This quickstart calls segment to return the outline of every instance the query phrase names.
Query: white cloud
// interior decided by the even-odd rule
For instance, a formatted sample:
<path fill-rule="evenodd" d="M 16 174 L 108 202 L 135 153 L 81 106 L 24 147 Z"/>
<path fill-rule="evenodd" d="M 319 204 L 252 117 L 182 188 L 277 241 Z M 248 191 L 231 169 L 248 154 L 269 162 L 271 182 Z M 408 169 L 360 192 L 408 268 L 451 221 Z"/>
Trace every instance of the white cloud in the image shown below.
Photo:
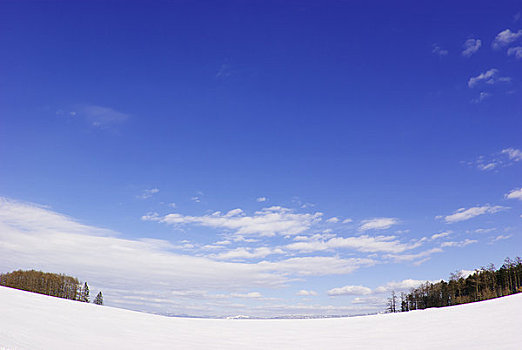
<path fill-rule="evenodd" d="M 487 171 L 500 168 L 498 167 L 506 167 L 512 165 L 517 162 L 522 160 L 522 151 L 511 147 L 501 150 L 501 151 L 489 156 L 479 156 L 476 161 L 467 163 L 470 164 L 475 164 L 479 170 Z"/>
<path fill-rule="evenodd" d="M 419 264 L 428 260 L 432 254 L 436 253 L 440 253 L 444 251 L 443 250 L 439 248 L 431 248 L 433 249 L 426 250 L 418 253 L 412 254 L 388 254 L 383 257 L 387 258 L 392 259 L 397 262 L 401 262 L 417 260 L 416 264 Z"/>
<path fill-rule="evenodd" d="M 217 79 L 221 79 L 224 80 L 230 77 L 232 74 L 231 66 L 229 64 L 223 63 L 220 67 L 218 71 L 215 76 Z"/>
<path fill-rule="evenodd" d="M 2 258 L 2 269 L 40 267 L 48 270 L 69 273 L 94 280 L 107 279 L 107 283 L 111 284 L 143 278 L 148 274 L 151 285 L 161 284 L 164 276 L 165 283 L 172 282 L 181 283 L 188 286 L 192 284 L 211 286 L 236 284 L 232 281 L 254 282 L 258 277 L 260 281 L 279 284 L 286 279 L 272 275 L 267 275 L 256 265 L 222 263 L 203 258 L 174 254 L 167 250 L 173 246 L 168 241 L 147 239 L 136 240 L 120 238 L 112 231 L 81 224 L 70 218 L 31 204 L 26 204 L 1 198 L 0 221 L 0 249 Z M 183 269 L 173 268 L 182 265 Z M 105 278 L 112 275 L 112 279 Z"/>
<path fill-rule="evenodd" d="M 509 29 L 507 29 L 497 34 L 497 35 L 492 44 L 492 48 L 495 49 L 499 49 L 505 47 L 518 40 L 522 37 L 522 29 L 517 32 L 513 32 Z"/>
<path fill-rule="evenodd" d="M 111 125 L 123 122 L 129 118 L 129 115 L 115 110 L 111 108 L 94 105 L 87 105 L 79 108 L 75 113 L 81 117 L 85 118 L 92 126 L 100 128 L 105 128 Z"/>
<path fill-rule="evenodd" d="M 215 255 L 211 255 L 210 257 L 221 260 L 246 259 L 256 259 L 263 258 L 270 255 L 279 254 L 284 254 L 284 251 L 278 248 L 263 247 L 253 248 L 240 247 Z"/>
<path fill-rule="evenodd" d="M 382 217 L 378 218 L 375 218 L 361 221 L 362 225 L 358 229 L 362 231 L 369 230 L 378 230 L 387 229 L 394 225 L 398 224 L 399 223 L 398 219 L 394 218 L 391 218 Z"/>
<path fill-rule="evenodd" d="M 240 298 L 250 298 L 248 299 L 255 298 L 253 299 L 261 298 L 263 297 L 261 293 L 257 292 L 251 292 L 247 293 L 231 293 L 230 296 Z"/>
<path fill-rule="evenodd" d="M 373 290 L 367 287 L 350 285 L 329 290 L 327 294 L 331 296 L 352 295 L 360 295 L 383 294 L 388 294 L 393 291 L 397 292 L 406 292 L 423 284 L 428 283 L 434 283 L 439 281 L 431 281 L 410 279 L 406 279 L 401 281 L 392 281 L 378 287 Z M 358 298 L 354 299 L 354 303 L 366 303 L 373 298 L 377 299 L 380 304 L 383 299 L 376 297 L 367 297 L 365 298 Z"/>
<path fill-rule="evenodd" d="M 269 199 L 266 197 L 259 197 L 255 199 L 257 200 L 255 201 L 260 202 L 265 202 Z"/>
<path fill-rule="evenodd" d="M 471 77 L 468 81 L 468 86 L 471 88 L 484 81 L 490 84 L 494 84 L 499 71 L 497 71 L 499 70 L 494 68 L 482 73 L 475 77 Z"/>
<path fill-rule="evenodd" d="M 348 219 L 345 219 L 341 222 L 344 224 L 350 223 L 354 221 L 350 218 L 346 218 Z"/>
<path fill-rule="evenodd" d="M 439 234 L 434 234 L 431 236 L 431 240 L 434 240 L 449 236 L 451 233 L 451 231 L 444 231 L 446 232 L 437 233 Z"/>
<path fill-rule="evenodd" d="M 484 92 L 480 92 L 479 96 L 471 101 L 473 103 L 479 103 L 488 98 L 491 96 L 491 93 L 486 92 L 482 91 Z M 491 170 L 487 167 L 491 167 L 491 169 L 495 167 L 495 164 L 493 163 L 489 163 L 491 164 L 487 164 L 480 170 Z"/>
<path fill-rule="evenodd" d="M 297 257 L 275 262 L 264 261 L 255 264 L 264 270 L 269 271 L 280 272 L 286 274 L 294 274 L 300 276 L 321 276 L 337 274 L 347 274 L 352 272 L 363 266 L 370 266 L 376 264 L 375 260 L 363 258 L 351 258 L 345 259 L 337 257 Z"/>
<path fill-rule="evenodd" d="M 507 194 L 504 196 L 508 199 L 517 199 L 522 200 L 522 188 L 518 188 L 520 189 L 515 189 L 511 191 Z"/>
<path fill-rule="evenodd" d="M 443 49 L 439 46 L 437 44 L 433 44 L 433 46 L 432 53 L 433 53 L 439 56 L 446 56 L 448 53 L 448 51 L 444 49 Z"/>
<path fill-rule="evenodd" d="M 447 223 L 451 223 L 468 220 L 477 216 L 487 214 L 493 214 L 499 212 L 503 210 L 509 209 L 508 207 L 484 205 L 479 207 L 463 208 L 458 209 L 455 213 L 444 217 L 444 218 Z"/>
<path fill-rule="evenodd" d="M 301 290 L 297 292 L 296 295 L 301 296 L 316 296 L 319 294 L 315 291 L 311 290 Z"/>
<path fill-rule="evenodd" d="M 522 150 L 512 148 L 502 149 L 501 154 L 507 155 L 509 159 L 516 162 L 521 161 L 522 161 Z"/>
<path fill-rule="evenodd" d="M 314 234 L 310 236 L 296 236 L 292 239 L 295 241 L 310 241 L 327 240 L 334 237 L 337 237 L 337 235 L 332 233 L 326 232 L 327 233 L 315 234 Z"/>
<path fill-rule="evenodd" d="M 363 266 L 369 266 L 375 263 L 372 259 L 344 259 L 336 257 L 317 257 L 295 258 L 272 262 L 265 261 L 256 263 L 224 262 L 207 258 L 178 254 L 171 251 L 174 246 L 168 241 L 153 239 L 129 239 L 114 231 L 82 224 L 73 219 L 36 205 L 0 198 L 0 272 L 18 269 L 34 269 L 73 275 L 84 281 L 88 281 L 92 289 L 102 290 L 110 305 L 160 312 L 189 312 L 193 314 L 211 314 L 217 307 L 204 298 L 192 304 L 172 301 L 172 292 L 187 293 L 196 290 L 225 291 L 231 293 L 239 293 L 252 288 L 277 288 L 285 286 L 297 276 L 317 276 L 349 273 Z M 171 300 L 164 303 L 158 304 L 158 300 Z M 228 304 L 218 307 L 229 309 Z"/>
<path fill-rule="evenodd" d="M 492 232 L 496 230 L 496 228 L 480 228 L 475 230 L 476 233 L 485 233 Z"/>
<path fill-rule="evenodd" d="M 482 43 L 480 39 L 467 39 L 463 45 L 463 48 L 462 55 L 466 57 L 469 57 L 479 50 L 479 47 L 480 49 Z"/>
<path fill-rule="evenodd" d="M 508 239 L 512 237 L 512 235 L 499 235 L 494 238 L 493 238 L 491 242 L 492 242 L 492 243 L 497 241 L 504 240 Z"/>
<path fill-rule="evenodd" d="M 360 304 L 376 306 L 377 307 L 381 310 L 383 310 L 387 302 L 387 298 L 385 297 L 381 297 L 371 296 L 369 297 L 357 297 L 352 300 L 352 304 Z"/>
<path fill-rule="evenodd" d="M 241 209 L 235 209 L 225 214 L 220 212 L 216 212 L 210 215 L 198 216 L 187 216 L 175 213 L 169 214 L 162 217 L 151 215 L 144 216 L 142 220 L 156 221 L 172 225 L 186 225 L 190 224 L 221 229 L 233 230 L 237 235 L 258 235 L 263 236 L 286 235 L 297 235 L 307 230 L 314 224 L 321 220 L 322 213 L 317 212 L 313 214 L 303 214 L 295 213 L 290 209 L 274 206 L 269 208 L 265 208 L 251 216 L 245 215 Z"/>
<path fill-rule="evenodd" d="M 471 244 L 477 243 L 479 241 L 475 240 L 466 239 L 462 241 L 458 241 L 460 242 L 453 241 L 443 242 L 441 245 L 441 247 L 464 247 Z"/>
<path fill-rule="evenodd" d="M 404 279 L 406 280 L 395 282 L 397 281 L 389 282 L 383 286 L 377 287 L 374 291 L 374 293 L 389 293 L 392 291 L 399 292 L 404 291 L 408 291 L 414 288 L 416 288 L 425 283 L 431 281 L 420 280 L 408 279 Z"/>
<path fill-rule="evenodd" d="M 512 55 L 514 56 L 518 59 L 522 59 L 522 46 L 516 46 L 518 47 L 513 47 L 508 49 L 507 53 L 510 57 Z"/>
<path fill-rule="evenodd" d="M 474 270 L 470 270 L 462 269 L 454 273 L 452 273 L 450 277 L 450 279 L 454 276 L 455 278 L 453 279 L 458 279 L 463 278 L 465 279 L 471 275 L 475 274 L 477 272 Z"/>
<path fill-rule="evenodd" d="M 398 253 L 418 247 L 420 243 L 405 244 L 398 241 L 395 236 L 374 236 L 363 235 L 361 236 L 357 236 L 344 238 L 340 237 L 335 237 L 325 241 L 321 240 L 311 240 L 302 242 L 298 242 L 290 244 L 285 247 L 286 249 L 304 252 L 322 251 L 332 249 L 346 248 L 356 250 L 362 252 L 381 252 Z"/>
<path fill-rule="evenodd" d="M 336 288 L 331 289 L 326 293 L 330 296 L 334 296 L 355 295 L 367 295 L 372 293 L 372 290 L 370 288 L 362 286 L 351 285 L 347 285 L 347 286 Z"/>
<path fill-rule="evenodd" d="M 148 189 L 144 190 L 142 194 L 137 197 L 141 199 L 146 199 L 151 197 L 155 194 L 159 192 L 159 189 L 157 188 L 151 188 L 153 189 Z"/>
<path fill-rule="evenodd" d="M 328 223 L 338 223 L 340 221 L 337 217 L 334 217 L 330 218 L 327 220 L 325 221 Z"/>
<path fill-rule="evenodd" d="M 377 305 L 374 303 L 364 303 L 364 305 L 359 305 L 355 306 L 351 305 L 324 305 L 305 303 L 292 304 L 283 303 L 279 304 L 267 304 L 254 308 L 254 310 L 262 315 L 272 316 L 277 315 L 333 315 L 360 314 L 375 313 L 382 310 L 382 304 Z"/>
<path fill-rule="evenodd" d="M 489 163 L 484 163 L 486 164 L 480 163 L 482 164 L 477 164 L 477 167 L 481 170 L 486 171 L 495 169 L 498 165 L 498 163 L 496 162 L 491 162 Z"/>

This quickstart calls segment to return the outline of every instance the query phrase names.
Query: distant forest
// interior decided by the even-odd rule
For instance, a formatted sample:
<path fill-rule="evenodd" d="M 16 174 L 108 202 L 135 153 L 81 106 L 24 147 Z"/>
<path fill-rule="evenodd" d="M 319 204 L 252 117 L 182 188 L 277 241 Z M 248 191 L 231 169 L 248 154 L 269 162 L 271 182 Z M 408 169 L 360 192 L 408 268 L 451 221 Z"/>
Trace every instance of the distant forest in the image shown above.
<path fill-rule="evenodd" d="M 27 291 L 66 299 L 79 301 L 88 303 L 90 298 L 90 293 L 87 281 L 82 285 L 77 278 L 62 274 L 48 273 L 40 271 L 30 270 L 28 271 L 19 270 L 8 273 L 0 274 L 0 286 L 4 286 Z M 103 297 L 100 291 L 93 302 L 99 305 L 103 305 Z"/>
<path fill-rule="evenodd" d="M 519 256 L 514 259 L 506 258 L 503 265 L 497 270 L 493 264 L 475 270 L 474 274 L 464 277 L 461 272 L 452 273 L 448 282 L 442 280 L 436 283 L 427 282 L 418 287 L 413 289 L 408 293 L 402 293 L 398 296 L 394 291 L 388 301 L 387 312 L 404 312 L 435 307 L 441 307 L 462 304 L 494 298 L 522 292 L 522 260 Z"/>

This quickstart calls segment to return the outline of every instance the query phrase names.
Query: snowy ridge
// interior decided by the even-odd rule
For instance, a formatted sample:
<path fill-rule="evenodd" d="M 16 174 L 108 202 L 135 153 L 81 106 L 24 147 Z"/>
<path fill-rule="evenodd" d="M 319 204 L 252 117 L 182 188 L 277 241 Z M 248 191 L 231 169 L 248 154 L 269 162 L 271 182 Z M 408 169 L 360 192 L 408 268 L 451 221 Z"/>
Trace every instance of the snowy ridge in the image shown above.
<path fill-rule="evenodd" d="M 0 349 L 214 349 L 402 349 L 478 349 L 513 350 L 520 349 L 522 338 L 520 327 L 522 320 L 522 294 L 459 306 L 402 313 L 331 319 L 272 320 L 244 320 L 175 318 L 83 303 L 0 287 Z"/>

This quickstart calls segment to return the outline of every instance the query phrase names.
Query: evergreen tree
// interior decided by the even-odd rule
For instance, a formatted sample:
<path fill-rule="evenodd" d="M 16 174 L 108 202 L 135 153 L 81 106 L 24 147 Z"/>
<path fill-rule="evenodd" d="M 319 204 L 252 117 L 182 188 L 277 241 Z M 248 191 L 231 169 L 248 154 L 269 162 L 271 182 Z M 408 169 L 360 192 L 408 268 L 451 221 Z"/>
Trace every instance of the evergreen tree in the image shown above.
<path fill-rule="evenodd" d="M 85 282 L 83 287 L 80 292 L 79 297 L 79 301 L 84 302 L 89 302 L 89 297 L 90 297 L 89 293 L 89 288 L 87 282 Z"/>
<path fill-rule="evenodd" d="M 94 304 L 99 305 L 103 305 L 103 298 L 101 290 L 96 296 L 93 302 Z"/>

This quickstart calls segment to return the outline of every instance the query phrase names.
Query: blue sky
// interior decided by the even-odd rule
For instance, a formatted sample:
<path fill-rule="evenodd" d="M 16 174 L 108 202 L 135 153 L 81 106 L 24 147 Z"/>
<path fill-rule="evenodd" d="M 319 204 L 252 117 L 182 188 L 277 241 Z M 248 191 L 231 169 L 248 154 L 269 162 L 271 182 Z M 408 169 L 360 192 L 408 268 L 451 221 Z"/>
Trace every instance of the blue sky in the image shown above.
<path fill-rule="evenodd" d="M 84 2 L 4 1 L 0 6 L 0 197 L 0 271 L 29 268 L 68 273 L 88 281 L 94 290 L 103 290 L 108 305 L 155 312 L 197 315 L 353 314 L 380 311 L 390 290 L 406 290 L 420 281 L 445 279 L 452 270 L 468 270 L 521 254 L 522 174 L 522 7 L 518 1 L 479 1 L 420 3 L 270 1 L 154 2 Z"/>

